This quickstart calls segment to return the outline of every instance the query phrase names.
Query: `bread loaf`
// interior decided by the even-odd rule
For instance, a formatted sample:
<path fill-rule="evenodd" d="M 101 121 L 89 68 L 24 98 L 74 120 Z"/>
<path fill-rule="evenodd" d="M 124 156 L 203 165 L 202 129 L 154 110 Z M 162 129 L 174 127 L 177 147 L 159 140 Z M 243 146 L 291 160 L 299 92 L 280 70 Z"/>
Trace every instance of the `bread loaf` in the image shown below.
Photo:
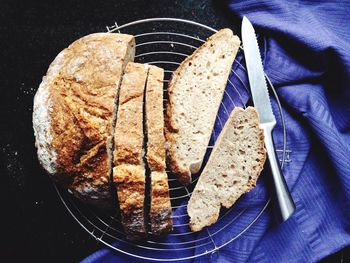
<path fill-rule="evenodd" d="M 135 41 L 133 36 L 124 34 L 102 33 L 96 33 L 84 37 L 76 41 L 58 55 L 50 66 L 46 75 L 43 79 L 34 98 L 33 124 L 39 160 L 45 170 L 53 176 L 55 180 L 71 190 L 77 197 L 89 203 L 104 207 L 109 206 L 111 197 L 109 186 L 109 177 L 111 170 L 111 146 L 114 124 L 115 101 L 117 96 L 122 73 L 126 63 L 133 60 L 135 51 Z"/>
<path fill-rule="evenodd" d="M 171 81 L 169 82 L 167 112 L 167 125 L 166 138 L 169 143 L 168 156 L 168 163 L 170 168 L 175 174 L 180 182 L 186 185 L 191 182 L 191 173 L 197 173 L 200 169 L 213 128 L 216 117 L 223 95 L 231 68 L 233 62 L 239 47 L 240 41 L 238 37 L 233 35 L 231 29 L 222 29 L 209 38 L 205 43 L 190 56 L 182 62 L 178 69 L 173 73 Z"/>
<path fill-rule="evenodd" d="M 145 85 L 149 66 L 136 63 L 128 63 L 125 69 L 120 90 L 117 117 L 114 140 L 114 156 L 113 181 L 117 190 L 122 225 L 128 239 L 138 239 L 146 236 L 147 232 L 145 222 L 144 208 L 145 192 L 145 165 L 143 159 L 144 152 L 143 148 L 144 140 L 143 117 L 143 105 Z"/>
<path fill-rule="evenodd" d="M 214 148 L 193 192 L 188 204 L 187 209 L 190 219 L 190 227 L 192 231 L 197 231 L 216 222 L 218 218 L 221 206 L 228 208 L 232 206 L 241 195 L 254 187 L 264 164 L 266 158 L 265 154 L 263 132 L 259 127 L 259 117 L 254 108 L 249 107 L 245 110 L 239 107 L 234 109 L 225 125 L 216 142 Z"/>
<path fill-rule="evenodd" d="M 146 113 L 147 141 L 147 160 L 148 166 L 151 172 L 150 199 L 150 209 L 149 213 L 151 232 L 156 235 L 164 234 L 172 230 L 172 213 L 169 192 L 168 179 L 165 170 L 165 146 L 164 125 L 163 102 L 163 88 L 164 70 L 155 66 L 150 66 L 147 80 L 145 101 L 146 110 L 145 115 Z"/>

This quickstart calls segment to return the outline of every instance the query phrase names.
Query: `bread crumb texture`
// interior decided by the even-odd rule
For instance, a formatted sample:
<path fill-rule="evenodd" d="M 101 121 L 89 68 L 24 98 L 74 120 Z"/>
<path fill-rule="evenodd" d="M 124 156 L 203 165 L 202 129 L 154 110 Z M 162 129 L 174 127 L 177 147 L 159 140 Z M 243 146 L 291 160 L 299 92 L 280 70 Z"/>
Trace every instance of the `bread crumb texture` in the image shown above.
<path fill-rule="evenodd" d="M 177 176 L 178 180 L 185 185 L 191 183 L 191 174 L 198 172 L 201 166 L 212 131 L 216 117 L 223 95 L 231 68 L 233 62 L 239 47 L 240 41 L 238 37 L 233 35 L 232 31 L 228 29 L 223 29 L 212 36 L 188 58 L 182 62 L 178 69 L 173 73 L 168 90 L 167 119 L 167 129 L 166 136 L 169 143 L 168 158 L 168 162 L 171 169 Z"/>
<path fill-rule="evenodd" d="M 232 206 L 242 194 L 249 191 L 254 187 L 263 167 L 266 158 L 265 153 L 263 132 L 259 126 L 259 119 L 258 114 L 254 108 L 249 107 L 245 110 L 241 108 L 235 108 L 232 112 L 214 147 L 207 164 L 203 171 L 193 192 L 187 207 L 190 218 L 190 227 L 192 231 L 197 231 L 216 222 L 218 218 L 221 206 L 228 208 Z"/>

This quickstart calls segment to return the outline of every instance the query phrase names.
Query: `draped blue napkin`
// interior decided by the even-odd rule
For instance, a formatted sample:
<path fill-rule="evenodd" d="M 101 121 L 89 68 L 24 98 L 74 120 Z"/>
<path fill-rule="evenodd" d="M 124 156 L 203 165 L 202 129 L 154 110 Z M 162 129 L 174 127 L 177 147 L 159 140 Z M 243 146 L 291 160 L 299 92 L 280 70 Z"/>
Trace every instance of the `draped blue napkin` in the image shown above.
<path fill-rule="evenodd" d="M 228 1 L 228 6 L 233 13 L 241 18 L 247 16 L 260 36 L 259 40 L 265 70 L 275 87 L 282 105 L 286 126 L 288 156 L 283 171 L 297 208 L 295 214 L 286 222 L 279 224 L 273 218 L 273 209 L 269 206 L 252 226 L 235 240 L 210 255 L 187 261 L 206 262 L 315 262 L 337 251 L 350 244 L 350 13 L 350 1 L 300 1 L 266 0 L 264 1 Z M 263 179 L 269 179 L 266 173 L 253 191 L 242 197 L 229 214 L 209 229 L 207 233 L 214 233 L 248 207 L 243 214 L 224 231 L 216 235 L 214 242 L 223 243 L 228 236 L 237 236 L 246 222 L 250 222 L 266 203 L 267 195 Z M 236 64 L 235 75 L 230 76 L 230 80 L 240 89 L 241 98 L 237 102 L 237 97 L 225 95 L 224 100 L 225 109 L 220 108 L 221 119 L 225 121 L 225 112 L 248 101 L 249 95 L 237 81 L 237 74 L 243 79 L 245 74 Z M 140 262 L 140 260 L 103 248 L 82 261 L 85 262 Z M 282 149 L 282 130 L 280 121 L 274 132 L 275 142 L 278 149 Z M 193 250 L 189 249 L 187 254 L 201 253 L 205 247 L 200 245 Z M 272 99 L 273 106 L 277 119 L 279 116 L 276 100 Z M 215 127 L 216 134 L 220 132 L 221 125 L 217 120 Z M 170 242 L 176 241 L 179 237 L 171 236 L 165 238 Z M 181 216 L 184 212 L 182 207 L 173 212 Z M 183 217 L 180 222 L 189 220 Z M 212 143 L 217 139 L 213 136 Z"/>

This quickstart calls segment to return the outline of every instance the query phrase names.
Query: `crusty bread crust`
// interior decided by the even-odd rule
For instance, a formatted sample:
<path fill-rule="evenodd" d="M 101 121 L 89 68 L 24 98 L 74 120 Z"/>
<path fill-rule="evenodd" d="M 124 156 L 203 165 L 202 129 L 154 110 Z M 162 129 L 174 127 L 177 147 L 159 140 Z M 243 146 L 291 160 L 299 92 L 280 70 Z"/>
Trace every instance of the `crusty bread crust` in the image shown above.
<path fill-rule="evenodd" d="M 147 147 L 146 154 L 148 166 L 151 172 L 150 209 L 149 214 L 151 230 L 152 234 L 161 235 L 170 232 L 172 229 L 172 210 L 170 201 L 168 181 L 167 175 L 165 171 L 166 166 L 165 161 L 165 146 L 164 125 L 163 102 L 163 88 L 164 70 L 155 66 L 150 66 L 147 80 L 145 101 L 146 113 L 146 121 Z"/>
<path fill-rule="evenodd" d="M 144 90 L 148 69 L 147 65 L 135 63 L 128 63 L 125 69 L 121 86 L 119 98 L 119 103 L 117 115 L 117 120 L 114 139 L 114 165 L 126 163 L 138 165 L 143 164 L 143 142 L 144 138 L 143 129 L 143 104 Z"/>
<path fill-rule="evenodd" d="M 164 70 L 158 67 L 154 66 L 150 66 L 147 80 L 146 91 L 146 115 L 147 137 L 147 161 L 149 168 L 153 171 L 164 171 L 166 166 L 165 161 L 165 147 L 164 124 L 163 101 L 163 88 Z"/>
<path fill-rule="evenodd" d="M 256 184 L 256 182 L 263 168 L 266 159 L 263 130 L 259 126 L 259 118 L 258 114 L 252 106 L 246 109 L 238 108 L 234 109 L 219 136 L 207 164 L 202 173 L 193 192 L 188 204 L 187 209 L 190 219 L 190 227 L 192 231 L 200 231 L 203 227 L 208 226 L 216 222 L 218 218 L 221 206 L 228 208 L 232 206 L 241 195 L 251 190 Z"/>
<path fill-rule="evenodd" d="M 146 231 L 144 210 L 145 188 L 145 168 L 141 165 L 125 164 L 121 164 L 113 168 L 113 180 L 117 189 L 121 220 L 127 239 L 131 240 L 135 240 L 143 238 L 147 236 L 147 231 Z"/>
<path fill-rule="evenodd" d="M 163 235 L 172 231 L 173 227 L 172 226 L 172 210 L 170 201 L 169 192 L 168 180 L 167 175 L 165 171 L 151 171 L 151 202 L 149 214 L 150 220 L 151 230 L 152 234 L 157 235 Z"/>
<path fill-rule="evenodd" d="M 168 144 L 167 155 L 167 162 L 170 169 L 182 184 L 187 185 L 191 183 L 191 174 L 199 172 L 201 166 L 214 124 L 216 115 L 221 101 L 227 79 L 235 56 L 238 50 L 240 43 L 239 37 L 233 35 L 231 29 L 222 29 L 211 37 L 190 56 L 184 60 L 173 74 L 169 82 L 168 91 L 168 100 L 166 112 L 166 128 L 165 133 Z M 203 101 L 196 100 L 187 105 L 175 105 L 176 95 L 175 94 L 180 87 L 179 82 L 182 79 L 189 76 L 188 69 L 199 64 L 214 64 L 216 61 L 206 61 L 203 54 L 215 53 L 214 47 L 215 43 L 224 38 L 225 40 L 225 47 L 217 51 L 217 58 L 227 63 L 217 72 L 210 72 L 214 77 L 220 76 L 222 84 L 217 87 L 215 99 L 211 95 L 203 96 Z M 196 139 L 196 142 L 186 146 L 185 153 L 179 150 L 182 138 L 180 133 L 184 128 L 175 123 L 182 118 L 188 118 L 189 115 L 198 115 L 200 119 L 190 125 L 195 131 L 186 134 Z M 212 86 L 213 82 L 209 75 L 205 76 L 204 72 L 199 72 L 191 75 L 193 81 L 192 86 L 183 91 L 189 95 L 194 92 L 192 88 L 203 89 Z M 210 116 L 205 116 L 200 111 L 192 109 L 196 103 L 208 108 L 207 102 L 212 99 L 216 100 L 214 108 L 210 108 L 211 112 Z M 197 131 L 195 125 L 206 121 L 210 127 L 203 131 Z M 202 80 L 207 77 L 206 87 L 196 87 L 197 80 Z M 190 112 L 185 112 L 187 111 L 179 108 L 190 107 Z M 195 160 L 190 159 L 189 155 L 196 156 Z M 199 151 L 196 154 L 194 148 Z M 201 65 L 202 69 L 206 65 Z M 205 94 L 205 89 L 201 92 Z"/>
<path fill-rule="evenodd" d="M 123 77 L 120 89 L 119 101 L 114 140 L 115 144 L 114 153 L 113 181 L 117 191 L 122 223 L 125 233 L 128 239 L 139 239 L 145 237 L 147 233 L 145 222 L 144 208 L 145 192 L 145 171 L 143 159 L 143 145 L 144 141 L 143 118 L 143 104 L 145 85 L 149 66 L 132 62 L 127 64 Z"/>
<path fill-rule="evenodd" d="M 111 157 L 108 153 L 113 129 L 113 113 L 115 109 L 115 102 L 123 69 L 126 63 L 133 60 L 135 49 L 135 42 L 134 37 L 130 35 L 106 33 L 96 33 L 84 37 L 74 42 L 67 48 L 60 53 L 52 63 L 38 90 L 34 100 L 33 123 L 38 151 L 38 158 L 45 170 L 52 175 L 57 182 L 70 189 L 75 196 L 87 202 L 103 207 L 110 206 L 111 195 L 108 183 L 111 169 Z"/>

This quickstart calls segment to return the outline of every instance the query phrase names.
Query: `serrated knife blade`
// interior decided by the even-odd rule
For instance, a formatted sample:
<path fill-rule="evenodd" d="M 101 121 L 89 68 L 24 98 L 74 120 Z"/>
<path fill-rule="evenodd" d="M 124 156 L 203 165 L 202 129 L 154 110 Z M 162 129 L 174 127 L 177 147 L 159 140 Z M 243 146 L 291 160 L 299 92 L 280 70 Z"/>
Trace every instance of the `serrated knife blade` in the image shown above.
<path fill-rule="evenodd" d="M 245 53 L 244 51 L 248 75 L 253 100 L 255 108 L 259 112 L 260 118 L 261 123 L 269 123 L 267 122 L 277 123 L 274 114 L 273 114 L 269 95 L 264 72 L 258 44 L 254 28 L 248 19 L 244 16 L 242 24 L 242 39 Z"/>
<path fill-rule="evenodd" d="M 282 221 L 286 221 L 291 216 L 295 210 L 295 206 L 280 168 L 273 141 L 272 131 L 276 124 L 276 119 L 273 113 L 265 77 L 265 75 L 261 58 L 258 44 L 254 28 L 247 17 L 243 17 L 242 26 L 242 38 L 244 53 L 248 75 L 249 82 L 253 100 L 254 106 L 258 112 L 260 117 L 260 125 L 264 132 L 264 140 L 273 179 L 273 187 L 275 194 L 276 203 L 281 213 L 281 217 Z"/>

